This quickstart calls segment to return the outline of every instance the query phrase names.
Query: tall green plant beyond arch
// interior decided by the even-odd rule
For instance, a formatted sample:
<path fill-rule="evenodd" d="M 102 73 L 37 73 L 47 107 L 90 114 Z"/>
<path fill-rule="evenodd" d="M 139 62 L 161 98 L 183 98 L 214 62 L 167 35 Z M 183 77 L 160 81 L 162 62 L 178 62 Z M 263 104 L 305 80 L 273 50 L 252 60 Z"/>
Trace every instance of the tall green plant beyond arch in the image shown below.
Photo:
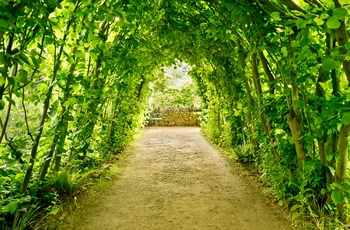
<path fill-rule="evenodd" d="M 80 175 L 123 148 L 141 125 L 150 97 L 150 83 L 155 81 L 160 66 L 168 66 L 181 59 L 192 66 L 190 73 L 196 83 L 203 104 L 202 129 L 212 139 L 222 145 L 238 149 L 256 164 L 277 198 L 290 201 L 296 217 L 302 214 L 310 216 L 336 215 L 339 221 L 345 221 L 349 203 L 349 181 L 347 173 L 348 151 L 350 128 L 350 69 L 349 14 L 350 2 L 346 0 L 313 0 L 191 1 L 187 0 L 155 1 L 128 0 L 124 1 L 101 0 L 2 0 L 0 4 L 0 128 L 0 221 L 7 226 L 13 221 L 13 214 L 32 203 L 38 197 L 50 201 L 50 183 L 65 171 Z"/>
<path fill-rule="evenodd" d="M 187 63 L 181 62 L 177 60 L 172 66 L 165 67 L 161 68 L 160 72 L 155 73 L 155 80 L 151 83 L 150 87 L 151 91 L 150 102 L 150 107 L 153 108 L 157 107 L 180 106 L 193 106 L 197 108 L 200 106 L 200 99 L 197 94 L 198 90 L 195 83 L 192 78 L 188 74 L 191 68 Z"/>

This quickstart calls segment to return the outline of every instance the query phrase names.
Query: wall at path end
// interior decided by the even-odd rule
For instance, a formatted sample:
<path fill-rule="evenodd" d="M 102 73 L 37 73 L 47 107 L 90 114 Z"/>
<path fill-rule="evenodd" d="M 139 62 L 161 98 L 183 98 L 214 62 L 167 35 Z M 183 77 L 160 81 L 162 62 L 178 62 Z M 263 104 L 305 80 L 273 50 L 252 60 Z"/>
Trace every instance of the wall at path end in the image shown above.
<path fill-rule="evenodd" d="M 150 115 L 148 119 L 148 126 L 199 126 L 200 122 L 199 123 L 200 109 L 197 108 L 193 106 L 177 106 L 175 107 L 155 107 L 150 113 Z"/>

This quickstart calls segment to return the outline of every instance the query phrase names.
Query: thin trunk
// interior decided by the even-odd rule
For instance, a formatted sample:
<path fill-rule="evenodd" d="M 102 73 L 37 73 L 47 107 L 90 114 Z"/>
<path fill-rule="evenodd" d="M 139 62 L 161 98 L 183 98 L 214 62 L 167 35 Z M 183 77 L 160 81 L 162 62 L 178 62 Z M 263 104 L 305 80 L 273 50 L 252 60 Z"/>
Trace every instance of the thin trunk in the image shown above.
<path fill-rule="evenodd" d="M 287 115 L 288 121 L 288 123 L 291 130 L 294 141 L 295 146 L 297 154 L 299 167 L 300 165 L 301 167 L 302 162 L 306 160 L 306 153 L 304 150 L 303 142 L 304 141 L 300 140 L 301 136 L 301 132 L 302 130 L 300 122 L 297 120 L 297 116 L 294 114 L 289 114 Z"/>
<path fill-rule="evenodd" d="M 292 103 L 292 108 L 287 115 L 288 124 L 290 128 L 292 134 L 297 155 L 298 163 L 299 168 L 301 168 L 302 164 L 306 159 L 307 154 L 304 148 L 304 144 L 302 138 L 301 140 L 303 129 L 303 118 L 301 110 L 297 104 L 299 101 L 299 90 L 297 85 L 295 81 L 295 72 L 296 72 L 293 61 L 295 51 L 292 47 L 288 55 L 288 60 L 290 72 L 290 76 Z M 289 37 L 290 45 L 296 37 L 297 32 Z"/>
<path fill-rule="evenodd" d="M 60 168 L 62 157 L 62 152 L 63 154 L 62 148 L 63 150 L 66 138 L 66 135 L 68 127 L 68 123 L 66 123 L 62 132 L 63 132 L 61 136 L 60 136 L 58 141 L 57 144 L 55 155 L 55 164 L 54 171 L 58 172 Z"/>
<path fill-rule="evenodd" d="M 40 174 L 39 180 L 43 181 L 44 180 L 51 163 L 55 151 L 56 149 L 56 155 L 55 159 L 57 159 L 57 152 L 61 148 L 57 147 L 57 144 L 64 145 L 64 141 L 62 144 L 62 136 L 65 139 L 67 127 L 68 126 L 67 119 L 68 114 L 67 113 L 67 106 L 62 106 L 62 111 L 59 117 L 60 117 L 60 121 L 58 122 L 57 127 L 63 127 L 62 130 L 56 131 L 51 144 L 49 153 L 45 160 L 45 161 Z M 68 101 L 70 94 L 70 89 L 69 91 L 70 86 L 73 76 L 73 72 L 75 67 L 75 63 L 74 63 L 70 65 L 68 77 L 66 85 L 62 104 L 67 101 Z M 76 48 L 74 48 L 72 53 L 75 53 Z"/>
<path fill-rule="evenodd" d="M 293 110 L 288 113 L 290 114 L 287 115 L 289 127 L 290 127 L 294 141 L 295 148 L 297 153 L 299 167 L 301 167 L 302 162 L 306 160 L 306 153 L 304 149 L 304 147 L 303 140 L 301 140 L 302 132 L 302 114 L 299 108 L 297 108 L 296 103 L 297 103 L 299 98 L 298 95 L 298 91 L 294 83 L 292 85 L 292 98 Z"/>
<path fill-rule="evenodd" d="M 243 80 L 243 87 L 245 88 L 245 92 L 248 99 L 249 109 L 247 113 L 248 123 L 247 128 L 248 126 L 249 138 L 249 139 L 253 147 L 255 154 L 257 154 L 259 150 L 259 146 L 255 136 L 255 130 L 253 118 L 253 113 L 252 109 L 254 105 L 254 101 L 251 92 L 251 88 L 249 83 L 245 75 L 246 74 L 245 69 L 246 68 L 245 55 L 242 53 L 244 52 L 240 46 L 239 45 L 240 50 L 239 51 L 239 60 L 241 68 Z"/>
<path fill-rule="evenodd" d="M 14 40 L 14 34 L 16 33 L 9 33 L 9 38 L 7 42 L 6 49 L 7 50 L 5 50 L 8 55 L 10 55 L 12 48 Z M 3 98 L 3 97 L 5 90 L 5 83 L 0 86 L 0 100 L 4 99 Z M 6 130 L 6 125 L 5 128 Z M 1 144 L 1 139 L 0 142 Z"/>
<path fill-rule="evenodd" d="M 53 72 L 52 77 L 48 91 L 45 98 L 41 117 L 38 128 L 37 134 L 31 150 L 31 156 L 28 169 L 27 169 L 21 188 L 20 192 L 25 193 L 29 184 L 31 178 L 38 149 L 39 144 L 43 130 L 47 114 L 49 107 L 52 94 L 54 88 L 57 75 L 61 62 L 61 58 L 70 27 L 74 19 L 74 17 L 70 17 L 72 18 L 68 21 L 66 28 L 63 38 L 63 42 L 57 55 L 55 51 L 55 59 Z M 74 12 L 77 10 L 79 5 L 79 1 L 78 1 L 75 6 Z"/>
<path fill-rule="evenodd" d="M 64 148 L 68 127 L 68 122 L 69 124 L 68 117 L 69 117 L 68 106 L 64 106 L 64 102 L 68 101 L 71 96 L 71 92 L 70 88 L 74 77 L 74 71 L 77 63 L 76 59 L 75 62 L 70 65 L 69 70 L 68 76 L 65 89 L 64 91 L 64 95 L 63 99 L 62 106 L 61 118 L 58 125 L 62 127 L 62 130 L 55 134 L 59 136 L 59 137 L 56 149 L 55 156 L 55 166 L 54 171 L 58 172 L 60 167 L 62 156 L 63 151 L 61 150 Z M 78 44 L 77 43 L 75 48 L 74 48 L 72 53 L 75 53 L 77 49 Z"/>
<path fill-rule="evenodd" d="M 267 123 L 264 115 L 263 114 L 261 110 L 262 106 L 262 89 L 259 75 L 258 68 L 257 59 L 257 55 L 256 53 L 252 53 L 251 61 L 252 75 L 254 86 L 257 95 L 258 101 L 258 109 L 260 121 L 263 128 L 265 134 L 270 138 L 270 135 L 267 127 Z"/>
<path fill-rule="evenodd" d="M 5 119 L 3 125 L 2 130 L 0 136 L 0 144 L 1 144 L 6 132 L 7 127 L 10 116 L 12 105 L 9 101 L 8 104 L 8 105 Z M 12 71 L 12 77 L 14 77 L 17 73 L 18 68 L 18 64 L 15 64 Z M 9 88 L 9 98 L 12 99 L 12 95 L 14 87 L 14 85 L 10 85 Z"/>
<path fill-rule="evenodd" d="M 249 109 L 248 112 L 247 116 L 248 120 L 248 126 L 249 138 L 253 146 L 254 150 L 255 153 L 257 154 L 259 150 L 258 142 L 255 136 L 255 128 L 253 118 L 253 113 L 252 109 Z M 251 93 L 251 91 L 249 83 L 246 78 L 245 80 L 244 78 L 244 85 L 246 94 L 248 98 L 248 102 L 251 108 L 254 104 L 254 102 Z"/>
<path fill-rule="evenodd" d="M 116 99 L 112 106 L 112 116 L 110 124 L 108 134 L 108 138 L 106 139 L 108 139 L 110 143 L 112 143 L 114 134 L 116 118 L 116 113 L 119 102 L 119 101 L 120 100 Z"/>
<path fill-rule="evenodd" d="M 350 126 L 349 124 L 347 125 L 343 125 L 340 130 L 339 135 L 338 145 L 339 155 L 337 162 L 335 176 L 335 182 L 341 185 L 345 183 L 347 176 L 347 170 L 348 154 L 349 140 L 350 130 Z M 338 215 L 341 219 L 345 218 L 344 207 L 344 201 L 337 205 Z"/>
<path fill-rule="evenodd" d="M 276 143 L 276 139 L 273 134 L 272 131 L 272 124 L 270 120 L 265 117 L 261 110 L 262 108 L 262 89 L 260 80 L 259 76 L 257 59 L 256 55 L 252 55 L 252 75 L 253 77 L 257 87 L 256 91 L 258 98 L 259 115 L 262 126 L 265 133 L 270 140 L 272 144 L 271 146 L 271 150 L 277 160 L 279 158 L 275 143 Z M 274 77 L 268 65 L 268 62 L 262 52 L 259 52 L 259 56 L 265 72 L 268 77 L 269 81 L 269 88 L 270 88 L 269 92 L 273 97 L 275 89 L 274 84 Z"/>
<path fill-rule="evenodd" d="M 87 151 L 90 144 L 88 140 L 89 138 L 92 134 L 96 123 L 96 119 L 94 119 L 88 121 L 85 127 L 86 127 L 86 132 L 87 134 L 83 139 L 84 144 L 82 149 L 83 155 L 83 162 L 86 162 L 87 158 Z M 90 88 L 92 90 L 96 90 L 97 87 L 99 82 L 100 68 L 102 63 L 101 58 L 103 54 L 103 52 L 101 52 L 97 59 L 95 63 L 94 70 L 94 74 L 93 79 L 95 80 L 91 83 Z M 90 103 L 88 114 L 96 114 L 96 110 L 97 102 L 100 100 L 96 99 Z"/>
<path fill-rule="evenodd" d="M 264 52 L 259 52 L 259 56 L 262 63 L 262 65 L 267 76 L 269 80 L 269 84 L 270 94 L 273 95 L 275 90 L 275 81 L 274 83 L 275 78 L 271 71 L 271 69 L 266 58 L 263 53 Z"/>
<path fill-rule="evenodd" d="M 340 130 L 338 138 L 338 145 L 339 155 L 337 163 L 335 178 L 336 183 L 342 184 L 345 182 L 347 174 L 348 151 L 349 140 L 350 130 L 350 126 L 349 124 L 347 125 L 343 125 Z"/>
<path fill-rule="evenodd" d="M 327 182 L 327 173 L 330 173 L 329 169 L 326 166 L 326 157 L 325 144 L 327 140 L 324 130 L 320 127 L 318 127 L 316 131 L 318 138 L 317 137 L 319 151 L 320 159 L 324 172 L 324 181 Z M 316 85 L 316 95 L 319 99 L 323 100 L 325 96 L 325 92 L 320 84 L 326 82 L 326 75 L 321 67 L 319 69 L 319 74 L 318 79 Z M 318 105 L 317 108 L 318 113 L 321 114 L 322 112 L 322 105 Z"/>
<path fill-rule="evenodd" d="M 32 147 L 31 154 L 31 156 L 28 169 L 27 169 L 21 188 L 21 193 L 25 193 L 29 184 L 29 183 L 32 173 L 39 144 L 43 130 L 44 125 L 46 116 L 48 111 L 51 97 L 54 85 L 54 78 L 56 77 L 53 77 L 47 94 L 44 103 L 42 115 L 40 120 L 36 137 Z"/>
<path fill-rule="evenodd" d="M 215 104 L 217 109 L 217 122 L 218 122 L 217 126 L 219 130 L 219 133 L 222 133 L 222 129 L 221 116 L 221 96 L 217 94 L 219 94 L 219 92 L 216 88 L 217 99 L 218 97 L 218 102 L 219 103 Z"/>
<path fill-rule="evenodd" d="M 87 151 L 90 144 L 89 139 L 93 133 L 96 122 L 96 119 L 95 119 L 87 121 L 85 126 L 86 134 L 84 137 L 82 137 L 84 144 L 82 148 L 83 158 L 83 163 L 85 163 L 87 158 Z M 99 80 L 100 73 L 100 69 L 102 64 L 102 60 L 101 60 L 104 54 L 102 50 L 98 56 L 93 69 L 94 70 L 93 79 L 93 80 L 90 85 L 90 90 L 92 91 L 96 90 L 96 89 L 100 83 Z M 104 21 L 103 21 L 101 25 L 101 29 L 99 33 L 100 37 L 103 37 L 103 42 L 106 42 L 108 35 L 107 33 L 110 27 L 110 25 L 106 20 Z M 95 115 L 98 110 L 96 108 L 100 98 L 96 98 L 91 102 L 89 108 L 88 113 L 91 114 Z"/>
<path fill-rule="evenodd" d="M 339 28 L 335 31 L 337 39 L 338 46 L 341 47 L 348 43 L 348 36 L 347 27 L 347 23 L 346 19 L 345 19 L 341 21 L 341 24 Z M 350 86 L 350 61 L 345 58 L 344 58 L 342 62 L 344 71 L 348 81 L 348 86 Z M 341 8 L 342 7 L 338 0 L 334 0 L 334 2 L 337 8 Z M 345 48 L 342 52 L 342 54 L 346 54 L 347 52 L 347 50 Z"/>
<path fill-rule="evenodd" d="M 266 119 L 261 110 L 262 106 L 262 89 L 259 75 L 258 68 L 257 59 L 257 55 L 256 53 L 252 53 L 251 60 L 252 76 L 254 84 L 254 87 L 257 95 L 258 101 L 258 109 L 260 121 L 263 128 L 264 132 L 269 138 L 271 137 L 268 130 L 267 125 Z"/>
<path fill-rule="evenodd" d="M 55 135 L 51 143 L 49 152 L 48 154 L 45 158 L 44 162 L 40 175 L 39 180 L 42 181 L 44 180 L 50 165 L 52 157 L 53 157 L 56 146 L 57 141 L 59 136 Z"/>
<path fill-rule="evenodd" d="M 0 136 L 0 143 L 1 145 L 2 141 L 6 134 L 6 131 L 8 123 L 9 120 L 12 107 L 12 103 L 8 102 L 7 110 L 6 115 L 2 128 Z M 14 86 L 10 86 L 9 89 L 9 98 L 12 99 L 12 95 Z"/>
<path fill-rule="evenodd" d="M 326 138 L 326 144 L 324 148 L 324 151 L 327 157 L 328 153 L 329 154 L 333 155 L 337 150 L 337 135 L 333 133 L 333 134 Z M 335 166 L 334 157 L 329 160 L 328 161 L 326 156 L 325 160 L 326 170 L 326 181 L 328 184 L 332 184 L 334 181 L 334 177 L 331 171 L 327 166 L 329 166 L 333 168 L 335 168 Z"/>
<path fill-rule="evenodd" d="M 348 150 L 350 130 L 350 125 L 348 124 L 342 126 L 339 133 L 338 138 L 338 149 L 339 155 L 337 160 L 336 169 L 335 181 L 340 184 L 344 184 L 346 179 L 347 169 L 348 154 Z M 341 24 L 339 28 L 335 30 L 338 46 L 343 46 L 348 43 L 348 36 L 346 24 L 346 19 L 341 20 Z M 348 82 L 348 86 L 350 86 L 350 61 L 344 58 L 342 62 L 343 66 L 343 70 L 347 78 Z M 344 202 L 340 203 L 342 204 L 337 205 L 338 213 L 339 217 L 343 218 L 345 216 L 344 211 Z M 333 0 L 337 9 L 342 7 L 338 0 Z M 342 54 L 346 54 L 347 50 L 343 49 Z"/>

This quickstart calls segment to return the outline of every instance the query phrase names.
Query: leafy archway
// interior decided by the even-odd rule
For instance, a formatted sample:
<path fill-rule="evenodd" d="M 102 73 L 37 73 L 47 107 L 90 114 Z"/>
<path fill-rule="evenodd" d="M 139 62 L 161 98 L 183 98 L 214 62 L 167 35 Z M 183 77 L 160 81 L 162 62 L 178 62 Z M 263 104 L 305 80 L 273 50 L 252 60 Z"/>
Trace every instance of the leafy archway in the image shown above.
<path fill-rule="evenodd" d="M 337 212 L 342 220 L 349 195 L 347 175 L 348 147 L 350 127 L 349 96 L 350 72 L 348 30 L 348 0 L 312 0 L 196 1 L 117 1 L 21 0 L 23 1 L 0 1 L 0 10 L 5 13 L 0 16 L 0 95 L 1 123 L 0 181 L 1 217 L 4 223 L 22 205 L 28 204 L 41 194 L 39 189 L 52 185 L 50 180 L 65 172 L 80 174 L 107 158 L 110 151 L 123 148 L 140 126 L 150 93 L 148 86 L 161 66 L 171 65 L 175 59 L 183 60 L 192 66 L 191 74 L 195 79 L 205 106 L 203 117 L 203 129 L 206 134 L 223 145 L 242 148 L 243 154 L 249 153 L 259 167 L 276 196 L 293 202 L 293 209 L 305 214 L 316 215 L 318 204 L 325 209 Z"/>

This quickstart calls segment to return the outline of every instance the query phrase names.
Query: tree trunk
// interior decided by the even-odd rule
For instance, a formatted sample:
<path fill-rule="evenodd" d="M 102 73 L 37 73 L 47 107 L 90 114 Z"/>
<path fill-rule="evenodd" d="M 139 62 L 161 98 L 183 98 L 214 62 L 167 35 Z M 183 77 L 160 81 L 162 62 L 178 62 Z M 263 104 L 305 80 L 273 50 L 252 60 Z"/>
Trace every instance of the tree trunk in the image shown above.
<path fill-rule="evenodd" d="M 49 152 L 48 154 L 45 158 L 40 175 L 39 180 L 42 181 L 44 180 L 49 168 L 52 158 L 53 157 L 56 146 L 57 141 L 59 136 L 55 135 L 51 143 Z"/>
<path fill-rule="evenodd" d="M 271 146 L 271 150 L 276 158 L 277 159 L 278 158 L 276 149 L 274 143 L 275 142 L 273 136 L 272 138 L 271 130 L 271 126 L 270 122 L 266 119 L 262 111 L 262 98 L 263 100 L 262 93 L 262 89 L 258 70 L 257 55 L 258 54 L 254 53 L 253 52 L 251 61 L 252 75 L 255 88 L 258 99 L 258 108 L 260 121 L 263 128 L 265 134 L 269 139 L 272 144 Z"/>
<path fill-rule="evenodd" d="M 45 121 L 49 107 L 52 94 L 54 88 L 57 75 L 61 62 L 61 58 L 69 30 L 72 23 L 74 19 L 73 15 L 69 21 L 68 21 L 63 38 L 63 42 L 57 55 L 55 58 L 53 72 L 52 77 L 48 91 L 45 98 L 41 117 L 38 128 L 37 134 L 31 150 L 31 158 L 29 164 L 29 166 L 27 170 L 22 184 L 20 192 L 25 193 L 29 184 L 33 169 L 38 149 L 39 144 L 43 130 Z M 78 9 L 79 1 L 75 4 L 74 12 Z"/>
<path fill-rule="evenodd" d="M 300 140 L 301 134 L 302 129 L 300 123 L 295 115 L 296 114 L 289 114 L 287 115 L 288 121 L 288 123 L 291 130 L 294 141 L 295 146 L 297 154 L 298 160 L 298 164 L 300 168 L 302 164 L 302 162 L 306 160 L 306 153 L 304 149 L 303 142 L 304 141 Z"/>
<path fill-rule="evenodd" d="M 337 162 L 336 170 L 335 175 L 335 182 L 341 185 L 345 183 L 347 175 L 348 150 L 349 142 L 350 128 L 350 124 L 346 125 L 343 125 L 340 130 L 339 135 L 338 144 L 339 156 Z M 340 218 L 344 218 L 345 215 L 344 210 L 344 200 L 343 202 L 337 205 L 338 214 Z"/>
<path fill-rule="evenodd" d="M 267 60 L 263 53 L 264 52 L 259 52 L 259 56 L 262 63 L 262 65 L 267 76 L 269 80 L 269 84 L 270 94 L 273 95 L 275 90 L 275 81 L 274 83 L 275 78 L 271 71 L 271 68 L 270 68 Z"/>

